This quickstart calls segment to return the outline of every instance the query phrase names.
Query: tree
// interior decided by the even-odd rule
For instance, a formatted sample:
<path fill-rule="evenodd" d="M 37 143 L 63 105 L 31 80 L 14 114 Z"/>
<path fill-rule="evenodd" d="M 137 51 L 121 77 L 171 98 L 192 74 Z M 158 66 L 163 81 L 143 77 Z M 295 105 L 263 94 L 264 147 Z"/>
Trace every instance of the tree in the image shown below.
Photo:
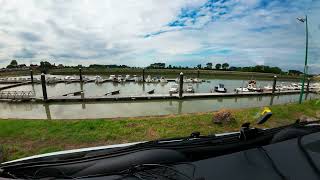
<path fill-rule="evenodd" d="M 221 67 L 221 63 L 220 65 L 219 63 L 215 65 L 215 67 L 218 71 Z"/>
<path fill-rule="evenodd" d="M 172 65 L 170 65 L 169 64 L 168 69 L 172 69 Z"/>
<path fill-rule="evenodd" d="M 206 68 L 208 69 L 212 69 L 213 64 L 210 62 L 206 64 Z"/>
<path fill-rule="evenodd" d="M 16 68 L 18 66 L 18 62 L 16 60 L 12 60 L 8 66 L 6 67 L 9 68 Z"/>
<path fill-rule="evenodd" d="M 197 67 L 199 69 L 201 69 L 202 68 L 201 64 L 198 64 Z"/>
<path fill-rule="evenodd" d="M 297 70 L 290 70 L 287 72 L 291 75 L 298 75 L 302 74 L 302 72 Z"/>
<path fill-rule="evenodd" d="M 222 65 L 222 69 L 226 69 L 224 70 L 228 69 L 229 65 L 228 63 L 223 63 Z"/>
<path fill-rule="evenodd" d="M 10 63 L 10 65 L 15 66 L 19 65 L 18 64 L 18 63 L 16 60 L 12 60 Z"/>

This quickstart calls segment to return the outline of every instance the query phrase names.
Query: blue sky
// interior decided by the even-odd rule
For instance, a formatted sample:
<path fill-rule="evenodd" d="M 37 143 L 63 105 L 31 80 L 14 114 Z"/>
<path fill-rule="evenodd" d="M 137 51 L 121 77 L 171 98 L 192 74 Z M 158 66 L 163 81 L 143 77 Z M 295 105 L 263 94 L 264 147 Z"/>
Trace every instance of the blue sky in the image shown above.
<path fill-rule="evenodd" d="M 244 66 L 261 65 L 278 66 L 284 69 L 297 69 L 302 70 L 304 58 L 305 38 L 305 26 L 297 21 L 296 17 L 308 15 L 310 35 L 309 65 L 309 72 L 320 73 L 320 24 L 319 20 L 320 12 L 319 8 L 320 4 L 319 0 L 161 0 L 71 0 L 67 1 L 59 0 L 46 0 L 42 1 L 34 0 L 23 1 L 15 0 L 0 0 L 0 66 L 6 66 L 13 59 L 17 59 L 21 63 L 38 63 L 43 60 L 72 65 L 82 64 L 86 65 L 95 63 L 106 64 L 127 64 L 133 66 L 145 66 L 154 62 L 163 62 L 174 65 L 193 66 L 209 62 L 216 63 L 228 62 L 231 66 Z"/>

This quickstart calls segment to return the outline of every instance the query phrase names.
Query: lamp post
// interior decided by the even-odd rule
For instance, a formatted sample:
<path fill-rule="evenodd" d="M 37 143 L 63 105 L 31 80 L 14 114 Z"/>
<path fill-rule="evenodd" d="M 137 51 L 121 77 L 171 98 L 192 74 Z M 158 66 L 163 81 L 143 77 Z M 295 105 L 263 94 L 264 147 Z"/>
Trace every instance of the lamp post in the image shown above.
<path fill-rule="evenodd" d="M 303 76 L 302 83 L 301 92 L 300 90 L 299 104 L 303 103 L 302 102 L 302 100 L 304 92 L 304 87 L 307 70 L 307 66 L 308 50 L 308 29 L 307 16 L 304 17 L 306 18 L 297 18 L 297 20 L 301 21 L 299 22 L 305 23 L 306 27 L 305 25 L 306 37 L 306 42 L 305 57 L 304 71 Z"/>

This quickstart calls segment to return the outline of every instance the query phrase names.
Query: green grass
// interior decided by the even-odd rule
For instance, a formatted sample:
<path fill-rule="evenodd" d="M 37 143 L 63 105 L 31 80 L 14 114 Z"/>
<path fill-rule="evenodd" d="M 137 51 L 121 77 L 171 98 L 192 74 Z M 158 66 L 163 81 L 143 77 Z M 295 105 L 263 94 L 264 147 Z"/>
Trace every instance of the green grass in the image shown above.
<path fill-rule="evenodd" d="M 255 79 L 264 80 L 273 79 L 274 73 L 245 72 L 234 71 L 212 70 L 206 70 L 202 69 L 200 72 L 200 78 L 211 78 L 216 79 L 214 78 L 225 79 Z M 134 74 L 138 75 L 142 75 L 142 68 L 112 68 L 108 69 L 104 68 L 83 68 L 81 72 L 85 75 L 101 75 L 120 74 L 124 75 L 127 74 L 134 75 Z M 168 78 L 176 78 L 181 71 L 187 76 L 192 77 L 196 77 L 198 71 L 195 69 L 146 69 L 145 72 L 146 75 L 160 76 L 164 76 Z M 78 68 L 64 68 L 62 69 L 50 69 L 48 73 L 58 75 L 75 75 L 79 74 Z M 24 71 L 0 72 L 0 77 L 7 76 L 15 76 L 28 75 L 31 73 L 27 70 Z M 280 80 L 286 80 L 299 79 L 299 77 L 297 76 L 281 75 L 277 75 Z M 34 74 L 38 74 L 41 72 L 38 70 L 34 70 Z"/>
<path fill-rule="evenodd" d="M 236 120 L 236 121 L 229 124 L 218 125 L 212 123 L 212 113 L 203 113 L 179 115 L 173 115 L 157 117 L 129 118 L 105 119 L 71 120 L 35 120 L 7 119 L 0 120 L 0 144 L 4 147 L 5 160 L 10 160 L 37 154 L 69 149 L 120 143 L 132 142 L 165 138 L 186 136 L 195 131 L 199 131 L 203 134 L 208 134 L 219 133 L 238 130 L 242 123 L 247 122 L 254 122 L 257 117 L 257 113 L 262 109 L 259 108 L 251 108 L 247 109 L 235 109 L 231 110 Z M 271 108 L 274 115 L 267 123 L 259 127 L 274 127 L 292 123 L 303 114 L 312 117 L 316 117 L 320 115 L 320 102 L 316 100 L 310 100 L 301 105 L 296 104 L 278 105 L 272 106 Z"/>

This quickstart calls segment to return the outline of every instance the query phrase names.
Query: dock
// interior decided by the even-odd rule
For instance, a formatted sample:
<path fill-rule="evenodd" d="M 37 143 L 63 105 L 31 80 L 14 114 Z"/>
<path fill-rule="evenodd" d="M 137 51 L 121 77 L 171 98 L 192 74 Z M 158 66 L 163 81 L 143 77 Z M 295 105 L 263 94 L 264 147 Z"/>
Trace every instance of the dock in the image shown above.
<path fill-rule="evenodd" d="M 132 95 L 124 95 L 116 94 L 118 95 L 106 96 L 105 95 L 99 96 L 86 96 L 82 97 L 76 96 L 61 96 L 49 97 L 47 102 L 89 102 L 110 101 L 128 101 L 151 100 L 159 100 L 180 99 L 179 96 L 178 94 L 154 94 Z M 214 98 L 233 97 L 237 97 L 260 96 L 284 95 L 293 94 L 298 94 L 300 93 L 299 89 L 294 91 L 283 91 L 279 92 L 279 91 L 272 94 L 272 92 L 253 92 L 233 93 L 235 92 L 229 93 L 184 93 L 182 98 L 181 99 L 186 99 L 209 98 Z M 43 98 L 35 98 L 34 100 L 37 102 L 43 102 Z M 309 93 L 315 93 L 311 91 L 310 91 Z"/>
<path fill-rule="evenodd" d="M 32 83 L 30 82 L 23 82 L 19 83 L 11 84 L 7 86 L 0 87 L 0 92 L 2 90 L 11 88 L 25 85 L 30 84 Z"/>

